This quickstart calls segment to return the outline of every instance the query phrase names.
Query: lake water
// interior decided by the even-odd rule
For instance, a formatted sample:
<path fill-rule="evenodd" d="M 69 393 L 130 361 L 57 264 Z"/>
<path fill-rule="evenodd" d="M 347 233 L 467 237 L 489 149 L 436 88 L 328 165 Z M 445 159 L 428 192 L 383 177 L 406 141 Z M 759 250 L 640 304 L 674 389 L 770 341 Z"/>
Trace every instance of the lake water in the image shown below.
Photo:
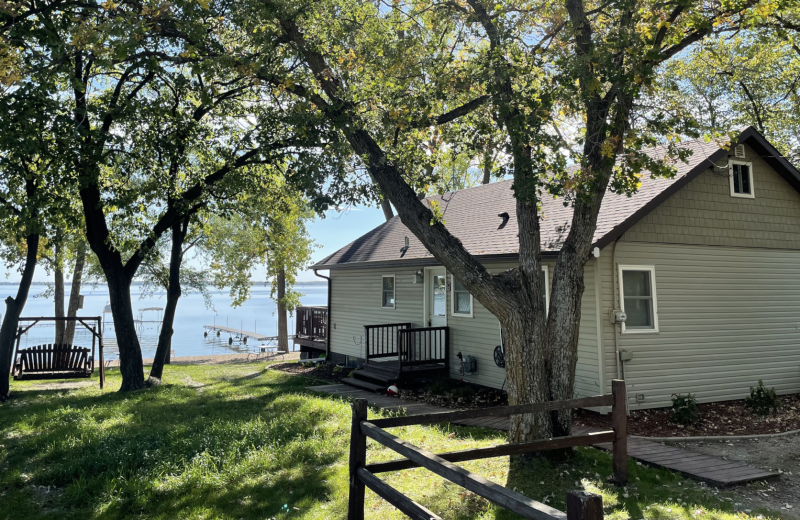
<path fill-rule="evenodd" d="M 252 286 L 250 299 L 238 308 L 231 308 L 231 300 L 227 291 L 215 291 L 211 293 L 214 309 L 207 309 L 201 294 L 190 294 L 180 298 L 176 313 L 172 346 L 175 356 L 189 356 L 254 352 L 260 352 L 260 343 L 250 339 L 247 345 L 236 339 L 229 345 L 229 334 L 222 333 L 219 338 L 213 333 L 204 338 L 204 325 L 219 325 L 272 336 L 277 336 L 277 324 L 276 305 L 270 297 L 270 286 Z M 141 298 L 141 287 L 135 285 L 130 289 L 135 318 L 142 321 L 137 325 L 144 358 L 153 358 L 157 343 L 161 313 L 154 311 L 138 312 L 149 307 L 166 307 L 166 293 L 157 293 L 151 297 Z M 104 357 L 108 360 L 117 358 L 113 321 L 110 313 L 102 314 L 109 300 L 107 287 L 103 285 L 95 288 L 83 287 L 84 308 L 78 311 L 78 316 L 103 316 Z M 31 287 L 31 293 L 23 312 L 23 317 L 54 316 L 53 299 L 41 297 L 44 287 L 39 285 Z M 52 323 L 34 326 L 20 341 L 20 348 L 54 342 L 54 328 Z M 310 285 L 298 284 L 295 289 L 302 294 L 301 301 L 304 306 L 323 306 L 327 304 L 327 287 L 323 285 Z M 74 344 L 91 347 L 91 334 L 78 324 Z M 3 285 L 0 289 L 3 298 L 16 293 L 16 286 Z M 294 317 L 289 316 L 289 335 L 294 333 Z"/>

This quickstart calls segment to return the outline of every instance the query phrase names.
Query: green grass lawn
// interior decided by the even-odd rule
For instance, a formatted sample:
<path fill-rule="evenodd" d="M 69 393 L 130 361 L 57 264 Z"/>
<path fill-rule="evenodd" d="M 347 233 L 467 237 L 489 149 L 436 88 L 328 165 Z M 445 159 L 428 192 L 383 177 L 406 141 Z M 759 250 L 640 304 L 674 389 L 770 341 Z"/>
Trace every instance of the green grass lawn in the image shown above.
<path fill-rule="evenodd" d="M 264 369 L 264 364 L 206 366 L 167 366 L 162 387 L 126 394 L 115 393 L 120 383 L 118 372 L 110 369 L 104 392 L 95 386 L 71 390 L 40 390 L 27 383 L 12 383 L 13 399 L 0 406 L 0 519 L 50 518 L 245 519 L 341 519 L 346 517 L 350 406 L 345 400 L 308 393 L 304 388 L 314 381 Z M 464 463 L 465 468 L 564 511 L 566 490 L 584 488 L 602 494 L 607 517 L 618 519 L 731 519 L 745 516 L 734 512 L 731 496 L 693 483 L 669 472 L 643 467 L 631 461 L 631 485 L 619 489 L 606 481 L 612 469 L 608 454 L 589 448 L 580 450 L 568 464 L 551 464 L 541 459 L 523 467 L 511 466 L 507 457 Z M 384 474 L 383 479 L 446 519 L 517 518 L 482 499 L 421 469 Z M 394 434 L 432 451 L 448 451 L 504 443 L 504 434 L 492 430 L 443 426 L 395 428 Z M 367 518 L 386 520 L 405 517 L 368 490 L 366 502 Z M 368 461 L 396 459 L 396 454 L 369 441 Z M 780 518 L 779 514 L 755 510 L 769 518 Z M 380 411 L 370 410 L 370 417 L 384 416 Z"/>

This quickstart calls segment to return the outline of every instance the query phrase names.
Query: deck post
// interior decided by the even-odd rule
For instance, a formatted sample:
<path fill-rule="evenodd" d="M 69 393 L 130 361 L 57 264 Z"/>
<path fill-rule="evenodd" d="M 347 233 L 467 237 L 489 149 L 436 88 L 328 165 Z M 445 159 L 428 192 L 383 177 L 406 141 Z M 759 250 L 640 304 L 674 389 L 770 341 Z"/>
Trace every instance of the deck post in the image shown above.
<path fill-rule="evenodd" d="M 367 399 L 356 399 L 352 404 L 352 416 L 349 465 L 349 487 L 348 520 L 364 520 L 365 485 L 358 476 L 358 470 L 366 465 L 366 437 L 361 430 L 361 423 L 367 419 Z"/>
<path fill-rule="evenodd" d="M 567 496 L 567 520 L 603 520 L 603 514 L 602 497 L 598 495 L 582 491 L 568 491 Z"/>
<path fill-rule="evenodd" d="M 370 355 L 370 340 L 369 342 L 371 330 L 367 327 L 364 328 L 365 332 L 365 361 L 369 363 Z"/>
<path fill-rule="evenodd" d="M 615 435 L 615 439 L 613 442 L 613 480 L 618 485 L 627 485 L 628 476 L 627 435 L 627 398 L 625 380 L 615 380 L 612 380 L 612 394 L 613 398 L 612 413 L 612 425 Z"/>
<path fill-rule="evenodd" d="M 445 366 L 448 372 L 448 376 L 449 378 L 450 360 L 450 346 L 449 329 L 448 325 L 444 330 L 445 353 L 444 354 L 445 362 Z"/>

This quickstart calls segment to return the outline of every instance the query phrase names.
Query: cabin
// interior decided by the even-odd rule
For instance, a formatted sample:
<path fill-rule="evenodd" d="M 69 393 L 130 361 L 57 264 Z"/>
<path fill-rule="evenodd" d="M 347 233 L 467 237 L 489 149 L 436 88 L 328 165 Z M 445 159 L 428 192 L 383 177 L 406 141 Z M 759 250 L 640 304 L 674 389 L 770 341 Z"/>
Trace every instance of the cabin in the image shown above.
<path fill-rule="evenodd" d="M 760 379 L 781 394 L 800 392 L 800 173 L 753 127 L 743 130 L 729 150 L 712 141 L 696 140 L 681 144 L 694 152 L 671 179 L 652 179 L 645 174 L 640 190 L 631 198 L 608 193 L 602 205 L 594 241 L 594 254 L 585 269 L 585 292 L 582 298 L 575 397 L 610 393 L 612 379 L 626 379 L 630 409 L 670 406 L 672 394 L 693 393 L 701 403 L 744 398 Z M 313 266 L 314 270 L 330 270 L 329 307 L 325 344 L 333 360 L 363 367 L 353 374 L 357 382 L 378 386 L 416 376 L 447 376 L 498 389 L 505 385 L 499 322 L 436 260 L 396 216 Z M 511 181 L 503 181 L 438 196 L 448 229 L 494 274 L 516 266 L 518 255 L 517 227 Z M 556 255 L 571 223 L 571 208 L 552 198 L 543 201 L 542 240 L 546 301 Z"/>

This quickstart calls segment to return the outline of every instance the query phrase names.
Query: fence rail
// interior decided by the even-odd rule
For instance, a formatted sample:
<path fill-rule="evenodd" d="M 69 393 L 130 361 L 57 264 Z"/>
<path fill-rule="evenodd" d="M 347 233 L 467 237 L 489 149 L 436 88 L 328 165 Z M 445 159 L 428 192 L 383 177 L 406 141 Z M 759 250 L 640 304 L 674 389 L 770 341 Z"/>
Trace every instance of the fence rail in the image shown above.
<path fill-rule="evenodd" d="M 422 467 L 502 507 L 529 519 L 542 520 L 602 520 L 602 497 L 581 491 L 568 491 L 567 496 L 567 513 L 563 512 L 531 499 L 453 464 L 457 462 L 607 442 L 612 442 L 613 480 L 622 486 L 628 479 L 627 453 L 626 392 L 624 380 L 613 380 L 612 394 L 572 400 L 430 414 L 425 414 L 367 421 L 367 400 L 358 398 L 353 404 L 350 455 L 350 493 L 348 507 L 348 520 L 364 520 L 365 485 L 413 519 L 436 519 L 441 518 L 377 478 L 376 473 Z M 507 416 L 590 406 L 612 406 L 612 430 L 590 434 L 436 454 L 431 453 L 389 433 L 383 428 L 419 424 L 431 424 L 469 418 Z M 366 441 L 369 437 L 406 458 L 386 462 L 367 464 Z"/>
<path fill-rule="evenodd" d="M 393 323 L 391 324 L 368 325 L 364 326 L 365 332 L 366 362 L 371 359 L 398 356 L 398 332 L 405 329 L 411 329 L 412 323 Z"/>
<path fill-rule="evenodd" d="M 310 339 L 327 339 L 328 329 L 328 312 L 327 307 L 296 307 L 296 327 L 295 336 Z"/>

